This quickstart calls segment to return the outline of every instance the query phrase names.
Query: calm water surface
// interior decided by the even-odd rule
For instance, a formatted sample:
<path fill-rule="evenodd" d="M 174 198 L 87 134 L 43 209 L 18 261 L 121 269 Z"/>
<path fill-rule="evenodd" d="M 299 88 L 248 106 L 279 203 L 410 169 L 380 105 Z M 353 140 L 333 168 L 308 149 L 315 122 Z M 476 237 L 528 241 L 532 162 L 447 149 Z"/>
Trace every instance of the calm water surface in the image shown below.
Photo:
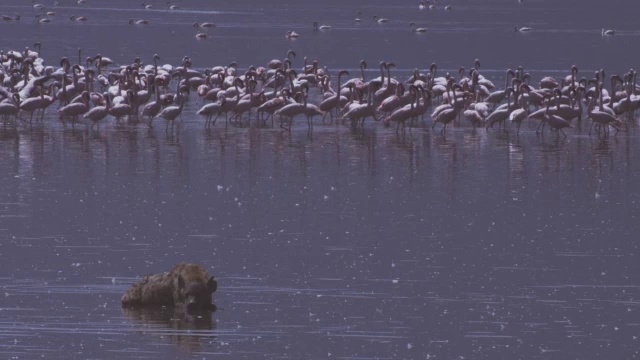
<path fill-rule="evenodd" d="M 584 120 L 563 139 L 551 134 L 536 136 L 531 125 L 524 124 L 521 134 L 475 131 L 463 124 L 441 136 L 428 118 L 403 136 L 370 121 L 361 129 L 318 123 L 310 135 L 302 118 L 290 134 L 271 128 L 222 126 L 206 129 L 194 113 L 201 104 L 193 95 L 175 132 L 166 133 L 162 124 L 151 130 L 142 125 L 105 126 L 98 132 L 66 128 L 56 122 L 51 108 L 43 126 L 0 128 L 0 349 L 3 358 L 100 359 L 130 358 L 405 359 L 628 359 L 640 357 L 640 269 L 638 262 L 640 223 L 640 130 L 636 121 L 629 122 L 629 131 L 605 139 L 587 136 L 589 121 Z M 236 61 L 243 67 L 283 57 L 289 47 L 330 67 L 355 69 L 359 60 L 393 60 L 401 70 L 395 75 L 403 79 L 410 69 L 436 61 L 444 69 L 453 69 L 479 58 L 497 84 L 504 69 L 522 65 L 537 77 L 550 74 L 564 75 L 575 62 L 585 74 L 604 66 L 611 74 L 637 67 L 637 13 L 616 11 L 615 6 L 637 6 L 634 2 L 542 1 L 452 1 L 453 11 L 418 12 L 416 2 L 280 2 L 277 9 L 258 1 L 180 2 L 181 10 L 145 10 L 128 1 L 91 1 L 85 6 L 62 0 L 52 24 L 36 26 L 29 1 L 3 0 L 0 14 L 22 14 L 21 23 L 0 22 L 5 52 L 41 41 L 46 60 L 73 55 L 80 46 L 88 56 L 99 52 L 123 64 L 140 55 L 148 63 L 154 52 L 173 65 L 188 54 L 199 68 Z M 183 321 L 171 312 L 121 310 L 119 297 L 131 283 L 146 274 L 163 271 L 184 260 L 200 263 L 220 280 L 215 300 L 220 310 L 211 316 Z M 207 41 L 194 40 L 193 21 L 218 23 Z M 390 18 L 388 26 L 351 22 L 358 10 L 365 20 L 376 14 Z M 433 29 L 425 35 L 412 34 L 408 26 L 409 20 Z M 311 21 L 333 25 L 331 32 L 312 33 Z M 131 17 L 151 19 L 147 28 L 126 25 Z M 301 32 L 301 38 L 290 43 L 283 36 L 288 28 Z M 513 25 L 535 27 L 526 37 L 513 32 Z M 70 15 L 88 15 L 87 24 L 70 23 Z M 601 27 L 618 29 L 613 38 L 601 38 Z M 580 3 L 580 16 L 570 16 Z"/>

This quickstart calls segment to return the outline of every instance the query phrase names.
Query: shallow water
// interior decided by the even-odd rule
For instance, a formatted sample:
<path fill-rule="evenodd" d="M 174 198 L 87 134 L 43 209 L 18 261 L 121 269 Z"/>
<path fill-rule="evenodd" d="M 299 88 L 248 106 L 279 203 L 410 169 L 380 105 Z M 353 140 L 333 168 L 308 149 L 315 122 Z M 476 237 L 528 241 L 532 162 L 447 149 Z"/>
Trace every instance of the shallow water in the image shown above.
<path fill-rule="evenodd" d="M 56 122 L 51 110 L 43 126 L 0 128 L 0 354 L 9 358 L 181 358 L 504 359 L 626 359 L 638 357 L 640 277 L 638 266 L 640 135 L 636 119 L 626 132 L 605 139 L 587 135 L 590 123 L 584 120 L 564 138 L 551 134 L 539 136 L 525 123 L 520 135 L 458 126 L 441 136 L 428 119 L 401 135 L 370 121 L 361 129 L 317 123 L 310 135 L 302 118 L 290 134 L 275 128 L 217 126 L 208 130 L 194 114 L 200 102 L 193 96 L 176 131 L 166 133 L 161 122 L 152 131 L 141 125 L 105 126 L 98 132 L 67 128 Z M 170 64 L 189 54 L 201 68 L 236 60 L 244 67 L 283 57 L 289 47 L 332 68 L 355 68 L 359 60 L 393 60 L 401 69 L 396 76 L 403 79 L 411 68 L 435 62 L 451 70 L 479 58 L 499 85 L 503 69 L 522 65 L 539 77 L 550 72 L 564 75 L 573 62 L 585 70 L 605 67 L 610 73 L 626 71 L 637 57 L 630 45 L 639 34 L 629 13 L 617 13 L 616 24 L 599 24 L 615 6 L 597 8 L 578 17 L 567 16 L 578 2 L 527 2 L 526 12 L 514 1 L 454 2 L 452 12 L 419 13 L 413 1 L 390 6 L 381 1 L 367 2 L 367 8 L 339 2 L 280 5 L 288 11 L 267 8 L 262 2 L 238 1 L 215 4 L 183 0 L 180 11 L 131 11 L 129 1 L 91 2 L 83 7 L 63 1 L 51 26 L 0 22 L 0 31 L 15 30 L 15 37 L 3 40 L 2 49 L 16 49 L 40 39 L 46 59 L 73 55 L 78 45 L 89 55 L 99 52 L 123 64 L 138 55 L 149 61 L 154 51 Z M 142 275 L 166 270 L 182 260 L 200 263 L 219 279 L 215 301 L 220 310 L 211 316 L 185 322 L 173 313 L 121 310 L 120 295 Z M 355 27 L 351 21 L 357 10 L 401 20 L 384 28 L 367 23 Z M 421 35 L 412 34 L 404 23 L 424 17 L 443 28 Z M 193 39 L 193 21 L 213 21 L 219 25 L 205 42 Z M 9 0 L 0 5 L 0 13 L 35 13 L 28 2 Z M 331 31 L 314 34 L 309 25 L 314 19 L 335 26 Z M 525 36 L 512 33 L 514 24 L 541 29 Z M 149 27 L 127 26 L 130 17 L 150 18 Z M 73 14 L 90 16 L 87 24 L 70 24 L 66 18 Z M 291 43 L 282 36 L 287 29 L 296 29 L 303 37 Z M 615 26 L 620 34 L 603 39 L 598 28 Z M 549 14 L 549 19 L 533 21 L 537 14 Z M 536 52 L 544 44 L 550 51 Z"/>

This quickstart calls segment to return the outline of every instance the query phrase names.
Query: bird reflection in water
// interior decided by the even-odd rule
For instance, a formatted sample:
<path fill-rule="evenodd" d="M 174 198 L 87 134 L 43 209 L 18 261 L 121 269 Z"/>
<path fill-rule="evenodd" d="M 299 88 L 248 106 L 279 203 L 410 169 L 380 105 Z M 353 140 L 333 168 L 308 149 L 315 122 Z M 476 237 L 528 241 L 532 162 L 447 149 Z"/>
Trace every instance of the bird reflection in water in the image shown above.
<path fill-rule="evenodd" d="M 189 351 L 201 351 L 205 344 L 210 343 L 216 339 L 215 332 L 216 325 L 212 317 L 213 313 L 209 311 L 195 312 L 187 312 L 177 308 L 153 307 L 151 308 L 122 308 L 122 311 L 126 318 L 132 321 L 136 329 L 143 333 L 151 335 L 157 335 L 165 341 L 176 345 L 181 349 Z"/>

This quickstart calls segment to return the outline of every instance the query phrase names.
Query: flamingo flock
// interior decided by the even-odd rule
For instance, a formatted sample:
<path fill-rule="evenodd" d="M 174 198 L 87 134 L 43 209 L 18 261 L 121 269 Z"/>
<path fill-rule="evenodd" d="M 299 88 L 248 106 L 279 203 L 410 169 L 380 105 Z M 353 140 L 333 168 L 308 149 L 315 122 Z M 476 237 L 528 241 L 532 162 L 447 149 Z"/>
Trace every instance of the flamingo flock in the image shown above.
<path fill-rule="evenodd" d="M 154 55 L 150 64 L 144 64 L 138 57 L 130 64 L 115 66 L 112 60 L 100 54 L 83 59 L 79 49 L 77 63 L 64 56 L 53 67 L 40 57 L 41 45 L 36 42 L 34 49 L 0 52 L 0 117 L 5 125 L 30 126 L 44 122 L 46 111 L 54 111 L 65 126 L 83 124 L 89 129 L 99 130 L 100 124 L 111 122 L 119 127 L 126 122 L 143 123 L 152 128 L 156 119 L 164 120 L 166 131 L 172 129 L 180 122 L 187 102 L 195 100 L 203 104 L 195 113 L 205 127 L 215 126 L 218 119 L 223 118 L 225 125 L 271 127 L 277 126 L 291 132 L 295 119 L 306 119 L 309 132 L 318 121 L 327 124 L 347 124 L 353 127 L 363 127 L 369 118 L 371 124 L 380 123 L 386 127 L 394 125 L 397 133 L 419 126 L 439 130 L 443 135 L 450 126 L 474 129 L 481 127 L 488 131 L 513 131 L 518 135 L 523 123 L 535 123 L 537 133 L 544 133 L 545 127 L 566 138 L 566 130 L 590 119 L 589 136 L 594 132 L 605 136 L 626 128 L 640 108 L 640 88 L 635 70 L 612 75 L 607 79 L 604 70 L 598 70 L 590 76 L 579 76 L 578 66 L 572 66 L 567 75 L 559 78 L 544 76 L 536 85 L 522 67 L 505 70 L 504 87 L 499 87 L 481 73 L 480 61 L 476 59 L 468 70 L 461 66 L 456 74 L 439 75 L 437 63 L 424 70 L 416 69 L 403 81 L 393 76 L 394 62 L 383 61 L 379 62 L 379 77 L 366 79 L 367 61 L 359 63 L 360 73 L 353 77 L 345 70 L 331 72 L 305 57 L 300 67 L 295 68 L 296 53 L 290 50 L 283 59 L 273 59 L 260 66 L 240 70 L 236 63 L 197 69 L 193 67 L 191 58 L 185 56 L 178 66 L 159 63 L 161 57 Z"/>

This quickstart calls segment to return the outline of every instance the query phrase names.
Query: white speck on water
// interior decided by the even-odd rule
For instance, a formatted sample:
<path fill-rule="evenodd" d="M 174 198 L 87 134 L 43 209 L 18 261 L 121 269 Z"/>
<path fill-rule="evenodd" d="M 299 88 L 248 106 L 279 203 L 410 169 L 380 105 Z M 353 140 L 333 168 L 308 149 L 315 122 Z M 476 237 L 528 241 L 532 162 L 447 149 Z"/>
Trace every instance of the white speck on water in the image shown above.
<path fill-rule="evenodd" d="M 326 199 L 330 198 L 326 195 L 324 195 L 324 200 L 328 200 Z"/>
<path fill-rule="evenodd" d="M 221 191 L 225 188 L 223 186 L 219 185 L 217 185 L 217 190 L 219 191 Z"/>
<path fill-rule="evenodd" d="M 413 345 L 410 343 L 407 344 L 407 349 L 412 349 Z"/>

